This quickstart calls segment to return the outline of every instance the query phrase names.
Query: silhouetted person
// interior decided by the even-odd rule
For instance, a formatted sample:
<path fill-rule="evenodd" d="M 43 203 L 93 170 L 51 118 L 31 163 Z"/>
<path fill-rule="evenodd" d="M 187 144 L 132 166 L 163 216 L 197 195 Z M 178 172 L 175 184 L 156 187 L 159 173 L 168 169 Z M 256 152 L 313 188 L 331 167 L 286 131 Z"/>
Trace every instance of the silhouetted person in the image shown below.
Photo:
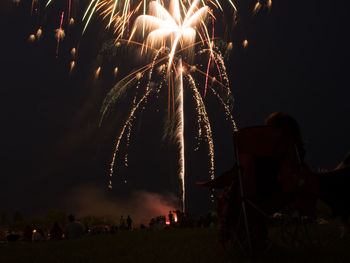
<path fill-rule="evenodd" d="M 59 226 L 58 222 L 54 222 L 54 224 L 50 231 L 50 239 L 53 240 L 62 240 L 63 236 L 63 231 L 61 227 Z"/>
<path fill-rule="evenodd" d="M 23 233 L 23 241 L 27 241 L 31 242 L 32 240 L 33 228 L 28 225 L 27 225 L 24 230 Z"/>
<path fill-rule="evenodd" d="M 156 223 L 156 222 L 155 218 L 151 218 L 149 225 L 150 229 L 152 229 Z"/>
<path fill-rule="evenodd" d="M 173 211 L 169 211 L 168 217 L 169 219 L 170 225 L 173 225 L 174 221 L 174 216 L 172 212 Z"/>
<path fill-rule="evenodd" d="M 113 234 L 117 232 L 118 232 L 118 227 L 117 226 L 113 224 L 110 228 L 109 233 Z"/>
<path fill-rule="evenodd" d="M 40 228 L 36 229 L 34 229 L 32 235 L 32 242 L 37 242 L 44 241 L 45 239 L 45 237 L 42 229 Z"/>
<path fill-rule="evenodd" d="M 197 227 L 201 227 L 200 228 L 204 227 L 204 217 L 201 215 L 197 223 Z"/>
<path fill-rule="evenodd" d="M 20 236 L 19 235 L 14 233 L 11 231 L 12 232 L 8 234 L 7 237 L 6 236 L 8 242 L 13 242 L 18 240 Z"/>
<path fill-rule="evenodd" d="M 129 214 L 127 217 L 127 229 L 130 230 L 132 229 L 132 222 L 133 222 Z"/>
<path fill-rule="evenodd" d="M 299 171 L 296 171 L 296 175 L 294 176 L 297 180 L 289 183 L 290 186 L 294 184 L 294 189 L 295 199 L 291 206 L 297 210 L 303 215 L 309 216 L 313 216 L 315 209 L 317 200 L 320 194 L 320 188 L 319 181 L 316 176 L 307 165 L 304 160 L 305 155 L 305 151 L 304 147 L 305 141 L 302 136 L 298 122 L 293 117 L 286 113 L 280 112 L 271 113 L 265 121 L 265 125 L 267 125 L 281 129 L 284 134 L 293 140 L 298 155 L 299 167 Z M 280 179 L 280 183 L 283 184 L 282 179 Z"/>
<path fill-rule="evenodd" d="M 121 230 L 123 230 L 127 227 L 126 226 L 125 220 L 123 216 L 121 216 L 120 219 L 120 224 L 119 229 Z"/>
<path fill-rule="evenodd" d="M 65 230 L 65 237 L 68 239 L 74 239 L 82 237 L 84 230 L 82 224 L 79 222 L 75 221 L 75 217 L 73 215 L 69 215 L 68 217 L 69 223 L 66 225 Z"/>
<path fill-rule="evenodd" d="M 298 122 L 293 117 L 286 113 L 280 112 L 274 112 L 269 115 L 265 121 L 265 125 L 268 125 L 273 127 L 280 128 L 283 132 L 286 135 L 293 139 L 297 149 L 301 163 L 302 164 L 304 164 L 305 151 L 304 146 L 305 142 L 301 134 L 300 128 Z"/>

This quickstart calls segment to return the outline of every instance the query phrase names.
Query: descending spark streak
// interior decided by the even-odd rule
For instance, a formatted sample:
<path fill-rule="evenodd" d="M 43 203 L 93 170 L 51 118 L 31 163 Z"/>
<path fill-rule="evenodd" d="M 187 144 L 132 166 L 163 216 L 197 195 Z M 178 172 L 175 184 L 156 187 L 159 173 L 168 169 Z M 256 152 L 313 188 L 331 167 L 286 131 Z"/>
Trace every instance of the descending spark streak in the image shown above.
<path fill-rule="evenodd" d="M 272 5 L 272 0 L 268 0 L 267 3 L 267 7 L 270 9 Z"/>
<path fill-rule="evenodd" d="M 242 44 L 244 48 L 247 48 L 248 44 L 248 40 L 246 39 L 245 39 Z"/>
<path fill-rule="evenodd" d="M 43 29 L 39 28 L 36 33 L 36 38 L 39 40 L 41 38 L 42 34 L 42 30 Z"/>
<path fill-rule="evenodd" d="M 111 164 L 110 165 L 110 177 L 112 177 L 113 176 L 114 166 L 116 158 L 117 151 L 118 151 L 121 139 L 122 139 L 126 129 L 130 123 L 131 123 L 135 113 L 138 109 L 144 100 L 148 97 L 152 90 L 153 89 L 149 89 L 142 97 L 138 102 L 132 109 L 127 119 L 127 120 L 122 128 L 121 132 L 117 139 L 114 150 Z M 110 180 L 109 185 L 110 190 L 112 188 L 112 184 Z"/>
<path fill-rule="evenodd" d="M 146 100 L 151 90 L 150 85 L 149 85 L 151 80 L 152 74 L 153 69 L 157 61 L 157 60 L 163 49 L 159 49 L 156 53 L 151 65 L 146 68 L 150 70 L 148 76 L 148 81 L 147 85 L 146 92 L 138 103 L 136 103 L 136 93 L 133 99 L 133 102 L 132 109 L 128 118 L 126 122 L 125 122 L 121 132 L 117 140 L 113 155 L 112 161 L 110 165 L 110 178 L 113 176 L 116 157 L 116 155 L 119 149 L 120 142 L 124 135 L 126 130 L 126 128 L 128 128 L 127 133 L 127 144 L 129 144 L 132 125 L 132 121 L 136 117 L 134 116 L 136 111 L 139 107 L 142 102 L 146 102 Z M 101 125 L 102 120 L 109 106 L 109 105 L 114 100 L 107 97 L 109 103 L 105 106 L 103 108 L 99 125 Z M 124 158 L 125 165 L 127 166 L 128 159 L 128 155 L 126 154 Z M 112 186 L 112 182 L 110 179 L 109 183 L 109 187 L 111 190 Z M 161 83 L 158 89 L 158 91 L 161 87 Z M 135 75 L 140 74 L 139 72 Z M 138 90 L 138 85 L 136 87 Z"/>
<path fill-rule="evenodd" d="M 132 127 L 131 120 L 128 125 L 128 128 L 126 138 L 127 139 L 126 146 L 128 148 L 130 144 L 130 139 Z M 128 164 L 128 153 L 127 150 L 124 158 L 124 163 L 127 168 Z"/>
<path fill-rule="evenodd" d="M 253 12 L 255 15 L 258 11 L 259 13 L 259 11 L 261 8 L 261 3 L 258 1 L 254 7 Z"/>
<path fill-rule="evenodd" d="M 53 0 L 48 0 L 48 1 L 45 7 L 48 7 L 52 1 Z"/>
<path fill-rule="evenodd" d="M 83 16 L 82 21 L 84 21 L 90 10 L 92 6 L 95 1 L 96 0 L 91 0 L 91 1 Z"/>
<path fill-rule="evenodd" d="M 114 70 L 114 78 L 116 78 L 118 71 L 118 67 L 115 67 Z"/>
<path fill-rule="evenodd" d="M 67 20 L 69 24 L 70 22 L 70 20 L 71 16 L 70 18 L 71 8 L 71 0 L 69 0 L 68 7 L 68 15 Z"/>
<path fill-rule="evenodd" d="M 118 0 L 115 0 L 112 11 L 110 16 L 110 20 L 108 26 L 109 28 L 113 20 L 114 15 L 118 2 Z"/>
<path fill-rule="evenodd" d="M 204 98 L 206 97 L 207 87 L 208 84 L 209 70 L 211 63 L 211 62 L 212 57 L 217 67 L 220 77 L 220 78 L 222 82 L 222 77 L 220 69 L 216 59 L 214 55 L 213 54 L 213 45 L 212 43 L 214 43 L 214 34 L 215 30 L 214 23 L 214 17 L 212 17 L 212 42 L 210 42 L 210 39 L 207 40 L 208 45 L 210 48 L 210 54 L 208 63 L 207 68 L 205 84 L 204 94 Z"/>
<path fill-rule="evenodd" d="M 59 46 L 60 40 L 64 38 L 65 34 L 63 29 L 62 28 L 63 20 L 64 16 L 64 12 L 62 12 L 61 17 L 60 25 L 58 29 L 56 31 L 57 44 L 56 53 L 56 59 L 58 56 Z"/>
<path fill-rule="evenodd" d="M 91 19 L 91 18 L 95 11 L 100 1 L 101 0 L 96 0 L 95 6 L 94 7 L 91 12 L 89 17 L 88 17 L 87 21 L 83 30 L 83 34 L 84 33 Z M 91 1 L 91 2 L 85 14 L 84 15 L 83 20 L 84 20 L 86 15 L 92 4 L 95 0 Z"/>
<path fill-rule="evenodd" d="M 210 166 L 210 176 L 211 180 L 215 180 L 214 170 L 215 172 L 214 165 L 214 146 L 211 127 L 209 119 L 207 114 L 205 105 L 201 96 L 197 88 L 194 80 L 192 76 L 193 75 L 187 74 L 187 76 L 189 80 L 190 86 L 192 89 L 194 93 L 194 98 L 196 105 L 196 109 L 201 121 L 205 124 L 204 125 L 205 136 L 208 143 L 209 148 Z M 199 135 L 200 137 L 200 132 Z"/>
<path fill-rule="evenodd" d="M 215 51 L 212 47 L 211 49 L 203 49 L 198 52 L 199 56 L 200 55 L 207 52 L 210 55 L 212 55 L 216 62 L 218 68 L 221 73 L 220 75 L 224 82 L 222 86 L 225 90 L 226 92 L 226 96 L 229 97 L 231 96 L 231 91 L 229 87 L 229 80 L 227 75 L 226 68 L 223 57 L 220 52 Z"/>
<path fill-rule="evenodd" d="M 32 0 L 31 11 L 31 16 L 33 13 L 34 9 L 34 5 L 38 3 L 36 2 L 39 0 Z"/>
<path fill-rule="evenodd" d="M 182 210 L 185 211 L 185 154 L 184 147 L 185 149 L 184 136 L 184 125 L 183 92 L 183 73 L 182 60 L 180 57 L 178 64 L 178 72 L 177 85 L 178 91 L 176 100 L 177 104 L 177 110 L 176 115 L 177 119 L 176 138 L 179 145 L 180 156 L 179 161 L 180 168 L 179 169 L 179 176 L 181 181 L 182 189 Z"/>
<path fill-rule="evenodd" d="M 208 63 L 207 68 L 206 75 L 205 86 L 204 93 L 204 97 L 206 97 L 207 87 L 208 83 L 209 71 L 211 62 L 212 54 L 210 54 Z"/>
<path fill-rule="evenodd" d="M 33 42 L 35 41 L 35 35 L 33 34 L 31 34 L 28 39 L 28 41 Z"/>
<path fill-rule="evenodd" d="M 229 88 L 229 80 L 226 72 L 226 68 L 224 63 L 223 58 L 220 52 L 217 52 L 213 49 L 204 49 L 199 52 L 199 54 L 201 54 L 205 52 L 207 52 L 213 55 L 217 60 L 221 68 L 223 78 L 225 82 L 223 86 L 221 87 L 226 87 L 226 95 L 227 97 L 231 97 L 231 91 Z M 224 101 L 221 96 L 217 93 L 213 87 L 210 87 L 210 88 L 214 94 L 218 98 L 220 102 L 223 106 L 227 117 L 230 121 L 232 125 L 234 131 L 238 131 L 238 128 L 236 123 L 230 111 L 230 109 L 228 105 Z"/>
<path fill-rule="evenodd" d="M 70 74 L 72 72 L 75 66 L 75 61 L 73 61 L 75 60 L 71 61 L 70 66 Z"/>
<path fill-rule="evenodd" d="M 229 106 L 227 105 L 215 90 L 216 89 L 210 88 L 214 94 L 214 96 L 215 94 L 223 106 L 225 111 L 226 115 L 230 120 L 234 131 L 238 131 L 238 128 L 234 119 L 231 113 L 230 112 Z"/>

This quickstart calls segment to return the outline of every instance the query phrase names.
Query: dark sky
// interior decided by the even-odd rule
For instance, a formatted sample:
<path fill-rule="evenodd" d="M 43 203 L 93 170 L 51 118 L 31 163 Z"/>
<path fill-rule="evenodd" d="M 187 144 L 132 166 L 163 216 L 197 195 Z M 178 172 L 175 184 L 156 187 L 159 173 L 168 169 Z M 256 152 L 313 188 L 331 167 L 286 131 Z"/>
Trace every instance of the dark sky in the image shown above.
<path fill-rule="evenodd" d="M 101 71 L 100 79 L 94 82 L 93 73 L 99 63 L 96 59 L 101 44 L 109 39 L 100 21 L 95 21 L 85 36 L 81 37 L 81 28 L 77 25 L 70 29 L 60 48 L 60 56 L 56 59 L 55 53 L 56 45 L 53 30 L 58 27 L 60 11 L 64 6 L 56 5 L 46 17 L 34 18 L 30 16 L 29 1 L 23 1 L 18 8 L 9 0 L 0 3 L 0 25 L 2 29 L 0 44 L 1 77 L 0 116 L 1 123 L 0 150 L 1 163 L 0 182 L 0 211 L 12 212 L 17 209 L 31 215 L 40 213 L 50 208 L 65 208 L 63 204 L 75 190 L 86 185 L 107 190 L 108 170 L 115 138 L 120 130 L 120 121 L 126 119 L 125 105 L 116 106 L 113 114 L 108 117 L 102 128 L 97 127 L 99 110 L 104 97 L 112 85 L 112 71 Z M 252 19 L 245 11 L 239 19 L 240 26 L 233 30 L 232 38 L 234 45 L 230 60 L 227 65 L 233 94 L 235 98 L 234 115 L 240 128 L 261 124 L 272 111 L 284 111 L 295 117 L 299 122 L 306 141 L 306 160 L 312 168 L 334 168 L 350 149 L 349 136 L 350 93 L 348 82 L 348 51 L 346 8 L 332 1 L 279 1 L 275 0 L 270 15 L 264 10 Z M 157 107 L 151 107 L 138 117 L 129 150 L 129 168 L 119 170 L 119 177 L 114 178 L 114 190 L 105 195 L 111 198 L 126 198 L 132 192 L 138 190 L 161 193 L 176 192 L 178 188 L 176 177 L 176 148 L 161 141 L 163 116 L 157 113 Z M 205 148 L 197 153 L 192 150 L 194 142 L 188 139 L 186 168 L 188 175 L 187 189 L 189 210 L 194 212 L 205 211 L 210 208 L 208 190 L 199 188 L 193 183 L 208 179 L 208 163 Z M 208 107 L 209 116 L 212 120 L 216 158 L 216 176 L 233 166 L 232 134 L 219 106 L 215 104 Z M 69 75 L 70 49 L 79 46 L 77 66 L 73 74 Z M 43 37 L 39 42 L 31 43 L 27 41 L 28 36 L 36 31 L 39 21 L 43 21 Z M 186 138 L 193 138 L 192 120 L 189 116 L 187 120 Z M 254 7 L 253 1 L 236 1 L 243 10 Z M 240 46 L 245 37 L 250 42 L 246 50 Z M 124 64 L 121 72 L 130 70 Z M 121 184 L 125 177 L 129 184 Z"/>

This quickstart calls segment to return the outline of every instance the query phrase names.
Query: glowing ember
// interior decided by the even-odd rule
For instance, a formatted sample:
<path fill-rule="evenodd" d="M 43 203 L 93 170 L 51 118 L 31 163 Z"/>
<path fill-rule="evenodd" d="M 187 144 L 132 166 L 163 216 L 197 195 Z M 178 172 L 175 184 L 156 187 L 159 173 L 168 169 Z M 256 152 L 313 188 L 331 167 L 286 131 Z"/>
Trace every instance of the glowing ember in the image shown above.
<path fill-rule="evenodd" d="M 243 47 L 246 48 L 247 48 L 248 44 L 248 40 L 246 38 L 243 42 Z"/>

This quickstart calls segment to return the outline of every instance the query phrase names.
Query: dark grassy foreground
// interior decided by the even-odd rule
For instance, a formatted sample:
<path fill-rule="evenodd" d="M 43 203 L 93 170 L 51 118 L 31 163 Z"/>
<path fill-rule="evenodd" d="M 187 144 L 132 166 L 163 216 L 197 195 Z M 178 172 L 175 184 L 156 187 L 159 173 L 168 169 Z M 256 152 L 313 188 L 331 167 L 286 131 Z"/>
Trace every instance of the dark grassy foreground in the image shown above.
<path fill-rule="evenodd" d="M 174 229 L 159 231 L 144 231 L 120 232 L 116 234 L 91 236 L 87 236 L 79 240 L 36 243 L 25 243 L 21 242 L 0 244 L 0 263 L 13 262 L 41 262 L 45 263 L 76 262 L 82 262 L 86 263 L 93 262 L 162 262 L 166 263 L 177 262 L 201 262 L 252 262 L 235 247 L 225 251 L 219 251 L 217 244 L 217 233 L 215 229 Z M 344 262 L 350 262 L 350 239 L 338 240 L 330 233 L 330 239 L 323 239 L 327 234 L 323 235 L 322 240 L 318 238 L 316 244 L 306 244 L 294 246 L 287 246 L 279 244 L 279 232 L 277 228 L 271 234 L 276 237 L 274 244 L 268 251 L 261 255 L 257 256 L 254 262 Z"/>

